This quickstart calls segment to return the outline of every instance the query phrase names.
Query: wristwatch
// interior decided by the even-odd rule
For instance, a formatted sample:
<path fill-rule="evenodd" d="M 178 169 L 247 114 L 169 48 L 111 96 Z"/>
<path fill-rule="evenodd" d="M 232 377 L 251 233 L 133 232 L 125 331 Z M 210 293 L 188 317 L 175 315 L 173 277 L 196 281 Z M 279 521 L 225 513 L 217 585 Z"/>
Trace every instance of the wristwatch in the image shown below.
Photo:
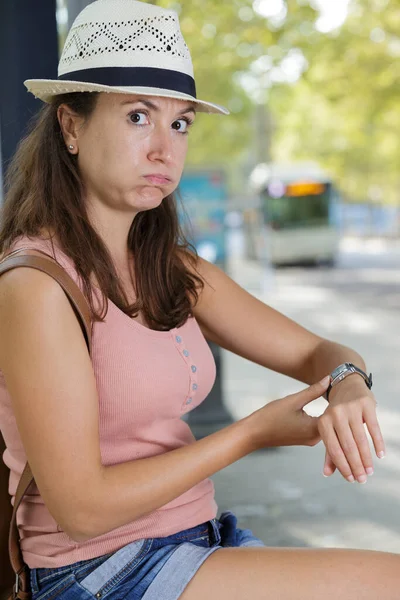
<path fill-rule="evenodd" d="M 345 378 L 351 374 L 356 373 L 360 375 L 364 380 L 369 390 L 372 388 L 372 372 L 369 376 L 363 371 L 352 363 L 343 363 L 333 370 L 330 375 L 331 381 L 328 388 L 326 392 L 326 399 L 328 400 L 329 393 L 332 388 Z"/>

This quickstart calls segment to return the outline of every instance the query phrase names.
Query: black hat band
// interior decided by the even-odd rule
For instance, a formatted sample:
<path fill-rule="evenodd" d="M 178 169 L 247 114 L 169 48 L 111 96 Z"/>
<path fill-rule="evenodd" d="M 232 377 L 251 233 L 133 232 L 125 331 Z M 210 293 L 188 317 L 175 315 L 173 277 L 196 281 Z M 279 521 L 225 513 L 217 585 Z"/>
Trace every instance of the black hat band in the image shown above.
<path fill-rule="evenodd" d="M 165 89 L 185 94 L 197 98 L 196 93 L 196 88 L 194 79 L 189 75 L 173 70 L 148 67 L 100 67 L 66 73 L 58 77 L 59 80 L 66 80 L 110 86 L 115 87 L 147 87 Z"/>

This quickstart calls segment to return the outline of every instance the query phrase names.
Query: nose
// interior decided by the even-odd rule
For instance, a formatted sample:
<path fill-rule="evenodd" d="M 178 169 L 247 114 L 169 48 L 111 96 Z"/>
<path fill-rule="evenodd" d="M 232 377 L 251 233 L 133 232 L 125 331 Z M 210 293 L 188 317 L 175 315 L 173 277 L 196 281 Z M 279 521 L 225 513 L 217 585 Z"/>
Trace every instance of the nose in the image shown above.
<path fill-rule="evenodd" d="M 173 162 L 173 147 L 172 132 L 170 127 L 159 126 L 154 128 L 150 141 L 150 146 L 148 154 L 149 160 L 162 162 L 166 164 Z"/>

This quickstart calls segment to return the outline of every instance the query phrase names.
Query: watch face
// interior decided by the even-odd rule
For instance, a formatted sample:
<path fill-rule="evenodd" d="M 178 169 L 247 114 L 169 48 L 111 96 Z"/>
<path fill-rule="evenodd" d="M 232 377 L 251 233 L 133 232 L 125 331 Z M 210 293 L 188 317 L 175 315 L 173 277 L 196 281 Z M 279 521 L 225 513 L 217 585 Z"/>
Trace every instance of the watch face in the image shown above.
<path fill-rule="evenodd" d="M 341 374 L 347 371 L 348 369 L 347 364 L 344 364 L 339 366 L 331 373 L 332 380 L 338 377 Z"/>

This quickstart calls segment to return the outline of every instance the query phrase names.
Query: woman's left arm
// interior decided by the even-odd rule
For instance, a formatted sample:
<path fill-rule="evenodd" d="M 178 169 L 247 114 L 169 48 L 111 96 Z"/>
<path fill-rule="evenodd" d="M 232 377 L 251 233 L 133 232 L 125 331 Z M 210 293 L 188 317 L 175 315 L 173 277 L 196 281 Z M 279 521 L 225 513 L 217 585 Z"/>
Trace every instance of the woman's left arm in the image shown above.
<path fill-rule="evenodd" d="M 219 268 L 203 259 L 199 259 L 197 269 L 205 283 L 193 312 L 206 338 L 226 349 L 251 361 L 310 385 L 320 380 L 344 362 L 351 362 L 365 371 L 365 363 L 358 353 L 347 347 L 325 339 L 309 331 L 248 293 Z M 363 481 L 373 468 L 371 454 L 364 426 L 366 422 L 378 456 L 385 452 L 384 443 L 376 416 L 376 401 L 360 375 L 355 374 L 349 376 L 332 389 L 329 396 L 329 406 L 320 420 L 320 433 L 327 449 L 324 471 L 325 476 L 332 474 L 337 467 L 346 479 Z"/>

